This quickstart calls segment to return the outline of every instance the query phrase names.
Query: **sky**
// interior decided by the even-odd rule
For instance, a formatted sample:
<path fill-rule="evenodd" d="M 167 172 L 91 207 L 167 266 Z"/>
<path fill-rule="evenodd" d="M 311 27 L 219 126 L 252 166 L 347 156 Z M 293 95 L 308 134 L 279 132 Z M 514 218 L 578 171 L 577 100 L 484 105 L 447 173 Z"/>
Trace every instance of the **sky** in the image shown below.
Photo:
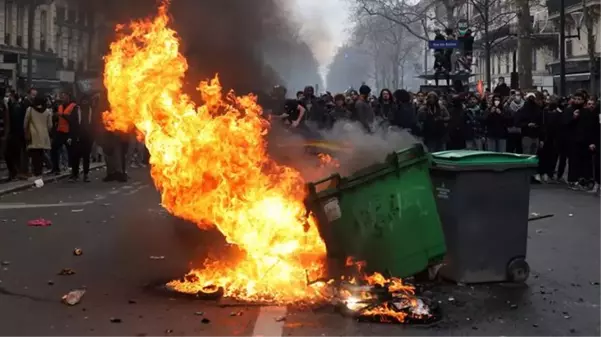
<path fill-rule="evenodd" d="M 316 57 L 320 64 L 320 72 L 324 79 L 327 72 L 327 67 L 335 54 L 338 47 L 344 44 L 348 36 L 349 25 L 348 21 L 349 17 L 348 4 L 348 0 L 293 0 L 295 16 L 300 20 L 302 24 L 301 35 L 311 47 Z"/>

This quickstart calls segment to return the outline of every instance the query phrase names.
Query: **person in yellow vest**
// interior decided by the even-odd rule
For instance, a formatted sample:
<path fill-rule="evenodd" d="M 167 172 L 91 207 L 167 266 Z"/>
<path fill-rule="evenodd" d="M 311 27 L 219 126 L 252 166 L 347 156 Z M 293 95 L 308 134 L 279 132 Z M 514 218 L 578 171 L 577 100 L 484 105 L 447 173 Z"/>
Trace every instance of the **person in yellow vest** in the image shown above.
<path fill-rule="evenodd" d="M 60 105 L 58 106 L 57 117 L 58 119 L 55 133 L 52 142 L 51 153 L 51 157 L 53 169 L 53 173 L 60 174 L 60 152 L 65 145 L 67 149 L 69 163 L 71 164 L 75 157 L 74 154 L 74 146 L 77 141 L 74 136 L 73 132 L 77 130 L 77 122 L 79 115 L 78 106 L 72 99 L 69 93 L 63 92 L 60 97 L 61 101 Z M 75 179 L 77 178 L 72 171 L 71 179 Z"/>

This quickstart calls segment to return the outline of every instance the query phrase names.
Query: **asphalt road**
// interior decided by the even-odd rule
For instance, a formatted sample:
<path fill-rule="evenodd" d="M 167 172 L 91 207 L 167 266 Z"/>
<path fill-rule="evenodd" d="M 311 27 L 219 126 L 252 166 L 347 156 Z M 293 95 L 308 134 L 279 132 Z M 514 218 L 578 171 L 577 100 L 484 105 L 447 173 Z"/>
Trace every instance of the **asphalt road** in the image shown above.
<path fill-rule="evenodd" d="M 532 270 L 530 279 L 523 285 L 482 285 L 472 286 L 437 283 L 424 285 L 428 295 L 441 304 L 442 321 L 430 326 L 409 326 L 363 323 L 344 317 L 328 307 L 312 310 L 289 307 L 228 306 L 221 302 L 208 302 L 179 297 L 157 289 L 156 285 L 184 274 L 192 264 L 198 264 L 209 252 L 218 250 L 225 243 L 217 232 L 201 232 L 166 214 L 159 204 L 159 197 L 145 171 L 136 171 L 128 184 L 99 182 L 102 172 L 94 172 L 95 180 L 90 184 L 60 182 L 0 198 L 0 261 L 5 261 L 0 268 L 0 335 L 318 335 L 600 335 L 599 198 L 554 187 L 536 187 L 531 194 L 531 211 L 542 214 L 553 213 L 556 217 L 531 223 L 529 230 L 528 260 Z M 80 304 L 70 307 L 60 303 L 61 295 L 78 288 L 87 290 Z M 41 217 L 52 220 L 50 227 L 28 227 L 27 221 Z M 76 274 L 68 276 L 56 275 L 64 268 L 72 268 Z M 82 248 L 83 256 L 73 256 L 74 248 Z M 275 317 L 286 315 L 285 322 L 276 322 Z M 165 256 L 161 261 L 149 256 Z M 242 315 L 230 315 L 240 310 Z"/>

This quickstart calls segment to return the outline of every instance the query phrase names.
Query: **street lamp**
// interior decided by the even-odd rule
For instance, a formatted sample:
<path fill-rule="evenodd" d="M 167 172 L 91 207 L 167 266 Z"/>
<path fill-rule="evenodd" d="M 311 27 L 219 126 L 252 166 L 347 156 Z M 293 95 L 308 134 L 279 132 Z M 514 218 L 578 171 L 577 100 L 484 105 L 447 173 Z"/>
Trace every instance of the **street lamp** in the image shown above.
<path fill-rule="evenodd" d="M 577 35 L 570 35 L 566 36 L 565 31 L 565 0 L 560 0 L 560 34 L 559 38 L 560 48 L 560 89 L 559 87 L 561 97 L 566 97 L 566 80 L 565 67 L 566 59 L 565 40 L 568 38 L 576 38 L 580 39 L 580 30 L 584 13 L 582 12 L 575 12 L 570 14 L 576 23 Z"/>

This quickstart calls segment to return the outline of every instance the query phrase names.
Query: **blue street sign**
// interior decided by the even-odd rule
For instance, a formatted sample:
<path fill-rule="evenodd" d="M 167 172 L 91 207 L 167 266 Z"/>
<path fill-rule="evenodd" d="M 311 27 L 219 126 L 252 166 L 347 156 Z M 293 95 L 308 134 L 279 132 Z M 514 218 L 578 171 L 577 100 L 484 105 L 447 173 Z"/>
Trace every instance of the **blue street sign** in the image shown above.
<path fill-rule="evenodd" d="M 457 48 L 458 46 L 458 41 L 456 40 L 432 40 L 430 41 L 429 42 L 429 48 L 432 49 L 444 49 Z"/>

